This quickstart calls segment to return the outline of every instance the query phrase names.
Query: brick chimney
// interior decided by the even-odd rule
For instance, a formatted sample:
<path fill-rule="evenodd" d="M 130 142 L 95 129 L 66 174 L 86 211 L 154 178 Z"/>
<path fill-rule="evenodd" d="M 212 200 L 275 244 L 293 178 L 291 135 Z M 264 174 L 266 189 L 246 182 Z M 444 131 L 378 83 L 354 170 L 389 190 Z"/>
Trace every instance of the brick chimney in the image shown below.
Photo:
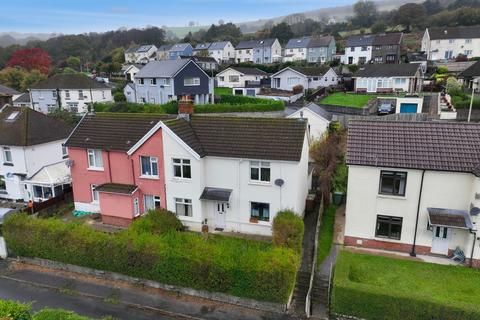
<path fill-rule="evenodd" d="M 178 101 L 178 113 L 179 117 L 185 118 L 188 120 L 189 120 L 191 115 L 193 115 L 194 111 L 194 104 L 192 100 L 185 100 L 181 99 L 183 100 Z"/>

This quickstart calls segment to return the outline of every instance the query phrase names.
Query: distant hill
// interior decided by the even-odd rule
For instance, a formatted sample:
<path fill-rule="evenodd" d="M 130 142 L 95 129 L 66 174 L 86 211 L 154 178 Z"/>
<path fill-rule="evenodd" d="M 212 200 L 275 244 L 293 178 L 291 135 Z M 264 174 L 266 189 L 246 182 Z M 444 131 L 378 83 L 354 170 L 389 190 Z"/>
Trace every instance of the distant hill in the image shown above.
<path fill-rule="evenodd" d="M 166 37 L 169 39 L 176 39 L 174 38 L 183 39 L 189 32 L 193 33 L 203 29 L 205 30 L 209 28 L 209 26 L 189 26 L 185 27 L 161 27 L 165 29 L 166 33 Z"/>
<path fill-rule="evenodd" d="M 30 41 L 37 40 L 44 41 L 49 39 L 60 35 L 61 34 L 49 33 L 30 33 L 8 32 L 0 32 L 0 47 L 7 47 L 11 45 L 24 45 Z"/>

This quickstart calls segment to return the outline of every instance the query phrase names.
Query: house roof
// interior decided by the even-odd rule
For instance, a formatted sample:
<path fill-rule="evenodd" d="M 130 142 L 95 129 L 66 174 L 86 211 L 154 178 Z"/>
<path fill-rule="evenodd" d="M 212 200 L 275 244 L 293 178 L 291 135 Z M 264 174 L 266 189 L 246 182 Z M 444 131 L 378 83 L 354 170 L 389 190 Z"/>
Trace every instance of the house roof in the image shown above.
<path fill-rule="evenodd" d="M 357 35 L 355 36 L 351 36 L 347 39 L 346 46 L 347 47 L 366 46 L 371 46 L 374 40 L 375 35 Z"/>
<path fill-rule="evenodd" d="M 306 76 L 321 76 L 323 75 L 331 69 L 332 68 L 326 65 L 322 65 L 324 66 L 316 67 L 304 67 L 294 66 L 288 67 Z"/>
<path fill-rule="evenodd" d="M 385 34 L 379 34 L 374 36 L 374 39 L 372 45 L 399 45 L 401 42 L 403 37 L 403 33 L 387 33 Z"/>
<path fill-rule="evenodd" d="M 138 187 L 135 185 L 124 184 L 114 183 L 106 183 L 101 185 L 100 185 L 95 188 L 95 191 L 102 192 L 113 193 L 130 195 L 135 192 L 135 191 Z"/>
<path fill-rule="evenodd" d="M 444 67 L 448 69 L 448 73 L 460 73 L 466 70 L 475 64 L 475 61 L 458 61 L 460 62 L 454 61 L 450 61 L 444 62 L 438 61 L 434 61 L 433 64 L 436 67 Z"/>
<path fill-rule="evenodd" d="M 410 52 L 408 53 L 407 54 L 407 59 L 410 63 L 415 62 L 426 62 L 427 60 L 427 54 L 424 52 Z"/>
<path fill-rule="evenodd" d="M 290 39 L 287 44 L 286 43 L 285 49 L 302 48 L 307 48 L 311 38 L 309 37 L 305 37 L 301 38 L 298 38 Z"/>
<path fill-rule="evenodd" d="M 17 103 L 27 103 L 31 102 L 30 94 L 28 93 L 23 93 L 12 102 Z"/>
<path fill-rule="evenodd" d="M 285 110 L 285 116 L 288 117 L 301 110 L 305 108 L 308 109 L 319 116 L 320 117 L 329 121 L 333 120 L 332 119 L 332 114 L 327 111 L 316 104 L 312 102 L 301 108 L 291 108 L 287 107 Z"/>
<path fill-rule="evenodd" d="M 177 43 L 179 44 L 174 44 L 169 50 L 173 52 L 181 52 L 183 51 L 188 47 L 192 45 L 189 43 Z"/>
<path fill-rule="evenodd" d="M 361 66 L 359 70 L 353 74 L 352 78 L 369 77 L 410 77 L 415 75 L 420 67 L 418 64 L 368 64 Z"/>
<path fill-rule="evenodd" d="M 480 38 L 480 26 L 465 26 L 461 27 L 457 27 L 437 28 L 431 28 L 427 29 L 431 40 L 454 39 L 465 39 Z"/>
<path fill-rule="evenodd" d="M 31 176 L 32 177 L 27 178 L 28 183 L 33 184 L 37 183 L 38 184 L 67 184 L 71 182 L 71 178 L 70 171 L 69 167 L 67 165 L 66 160 L 60 162 L 52 164 L 47 165 L 43 167 Z"/>
<path fill-rule="evenodd" d="M 227 44 L 230 42 L 228 41 L 222 41 L 218 42 L 212 42 L 210 45 L 209 50 L 223 50 Z"/>
<path fill-rule="evenodd" d="M 137 45 L 131 47 L 126 50 L 125 49 L 125 53 L 139 53 L 148 52 L 152 47 L 153 49 L 154 45 Z"/>
<path fill-rule="evenodd" d="M 239 67 L 231 67 L 229 68 L 237 71 L 245 75 L 254 75 L 267 76 L 268 74 L 268 73 L 264 71 L 257 68 Z"/>
<path fill-rule="evenodd" d="M 468 68 L 459 74 L 459 77 L 480 77 L 480 61 L 478 61 L 476 62 Z"/>
<path fill-rule="evenodd" d="M 464 229 L 474 229 L 469 213 L 465 210 L 460 210 L 440 208 L 431 208 L 427 208 L 429 216 L 429 221 L 431 225 L 442 226 Z"/>
<path fill-rule="evenodd" d="M 270 39 L 250 40 L 242 41 L 237 45 L 235 49 L 237 50 L 242 49 L 249 49 L 265 47 L 271 47 L 277 39 L 272 38 Z"/>
<path fill-rule="evenodd" d="M 4 107 L 0 113 L 0 145 L 13 146 L 30 146 L 60 140 L 67 138 L 72 128 L 65 123 L 43 114 L 30 108 L 24 107 Z"/>
<path fill-rule="evenodd" d="M 166 44 L 164 45 L 160 45 L 162 46 L 158 47 L 157 51 L 169 51 L 171 49 L 172 45 L 173 44 Z"/>
<path fill-rule="evenodd" d="M 308 48 L 324 47 L 328 47 L 331 42 L 335 40 L 334 39 L 332 36 L 325 36 L 321 37 L 311 37 L 308 46 Z"/>
<path fill-rule="evenodd" d="M 16 90 L 0 84 L 0 95 L 17 95 L 22 94 Z"/>
<path fill-rule="evenodd" d="M 174 116 L 155 114 L 119 113 L 99 113 L 95 114 L 87 114 L 77 126 L 64 145 L 71 147 L 124 151 L 128 151 L 160 121 L 173 118 Z"/>
<path fill-rule="evenodd" d="M 348 125 L 347 164 L 352 165 L 357 165 L 413 169 L 418 169 L 472 173 L 478 175 L 480 162 L 480 124 L 457 122 L 406 122 L 363 120 L 351 120 Z"/>
<path fill-rule="evenodd" d="M 306 128 L 306 122 L 299 119 L 271 118 L 230 117 L 216 116 L 197 116 L 193 115 L 190 121 L 182 119 L 169 120 L 164 122 L 170 129 L 201 157 L 208 156 L 254 159 L 294 161 L 299 161 L 301 158 Z"/>
<path fill-rule="evenodd" d="M 190 59 L 186 60 L 187 59 L 177 59 L 175 60 L 169 60 L 151 61 L 147 64 L 136 74 L 136 78 L 145 78 L 160 77 L 164 77 L 169 78 L 173 76 L 190 61 Z"/>
<path fill-rule="evenodd" d="M 211 57 L 193 56 L 180 56 L 181 59 L 195 60 L 193 61 L 197 62 L 210 63 L 214 63 L 218 64 L 218 63 L 215 58 Z"/>
<path fill-rule="evenodd" d="M 209 48 L 211 44 L 212 43 L 209 42 L 205 43 L 200 43 L 196 45 L 194 49 L 197 50 L 205 50 L 209 49 Z"/>
<path fill-rule="evenodd" d="M 57 74 L 46 79 L 41 81 L 35 85 L 29 89 L 111 89 L 105 84 L 90 78 L 82 74 Z"/>

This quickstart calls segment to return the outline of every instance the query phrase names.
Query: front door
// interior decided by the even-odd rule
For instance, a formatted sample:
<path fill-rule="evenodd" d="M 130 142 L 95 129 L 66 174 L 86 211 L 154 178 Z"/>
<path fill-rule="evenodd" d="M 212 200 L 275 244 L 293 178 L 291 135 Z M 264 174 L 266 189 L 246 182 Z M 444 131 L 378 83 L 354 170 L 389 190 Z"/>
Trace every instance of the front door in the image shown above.
<path fill-rule="evenodd" d="M 367 91 L 370 92 L 376 92 L 376 79 L 368 79 L 368 86 Z"/>
<path fill-rule="evenodd" d="M 443 255 L 448 255 L 448 249 L 450 237 L 450 233 L 451 231 L 449 228 L 445 227 L 438 226 L 434 226 L 433 231 L 433 236 L 432 240 L 431 253 Z"/>
<path fill-rule="evenodd" d="M 227 204 L 223 202 L 218 202 L 216 203 L 215 204 L 215 229 L 219 229 L 223 230 L 226 226 L 226 208 Z"/>

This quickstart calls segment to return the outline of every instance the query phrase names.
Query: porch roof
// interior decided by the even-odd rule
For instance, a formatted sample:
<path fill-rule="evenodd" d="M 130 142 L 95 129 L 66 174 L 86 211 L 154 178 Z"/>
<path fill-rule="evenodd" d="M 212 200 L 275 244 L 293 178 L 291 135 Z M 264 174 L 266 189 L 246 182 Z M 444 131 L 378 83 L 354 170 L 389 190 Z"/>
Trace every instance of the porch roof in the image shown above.
<path fill-rule="evenodd" d="M 461 229 L 473 229 L 473 225 L 468 212 L 465 210 L 460 210 L 440 208 L 427 208 L 429 216 L 429 221 L 431 225 L 443 226 Z"/>
<path fill-rule="evenodd" d="M 70 184 L 71 182 L 70 168 L 67 165 L 67 160 L 48 165 L 43 167 L 35 173 L 24 182 L 27 184 L 50 185 Z"/>
<path fill-rule="evenodd" d="M 114 183 L 106 183 L 96 187 L 95 190 L 99 192 L 113 193 L 130 195 L 134 193 L 138 187 L 135 185 L 124 184 Z"/>
<path fill-rule="evenodd" d="M 209 187 L 205 187 L 200 197 L 200 200 L 204 200 L 219 201 L 228 202 L 230 198 L 232 191 L 231 189 L 226 189 Z"/>

